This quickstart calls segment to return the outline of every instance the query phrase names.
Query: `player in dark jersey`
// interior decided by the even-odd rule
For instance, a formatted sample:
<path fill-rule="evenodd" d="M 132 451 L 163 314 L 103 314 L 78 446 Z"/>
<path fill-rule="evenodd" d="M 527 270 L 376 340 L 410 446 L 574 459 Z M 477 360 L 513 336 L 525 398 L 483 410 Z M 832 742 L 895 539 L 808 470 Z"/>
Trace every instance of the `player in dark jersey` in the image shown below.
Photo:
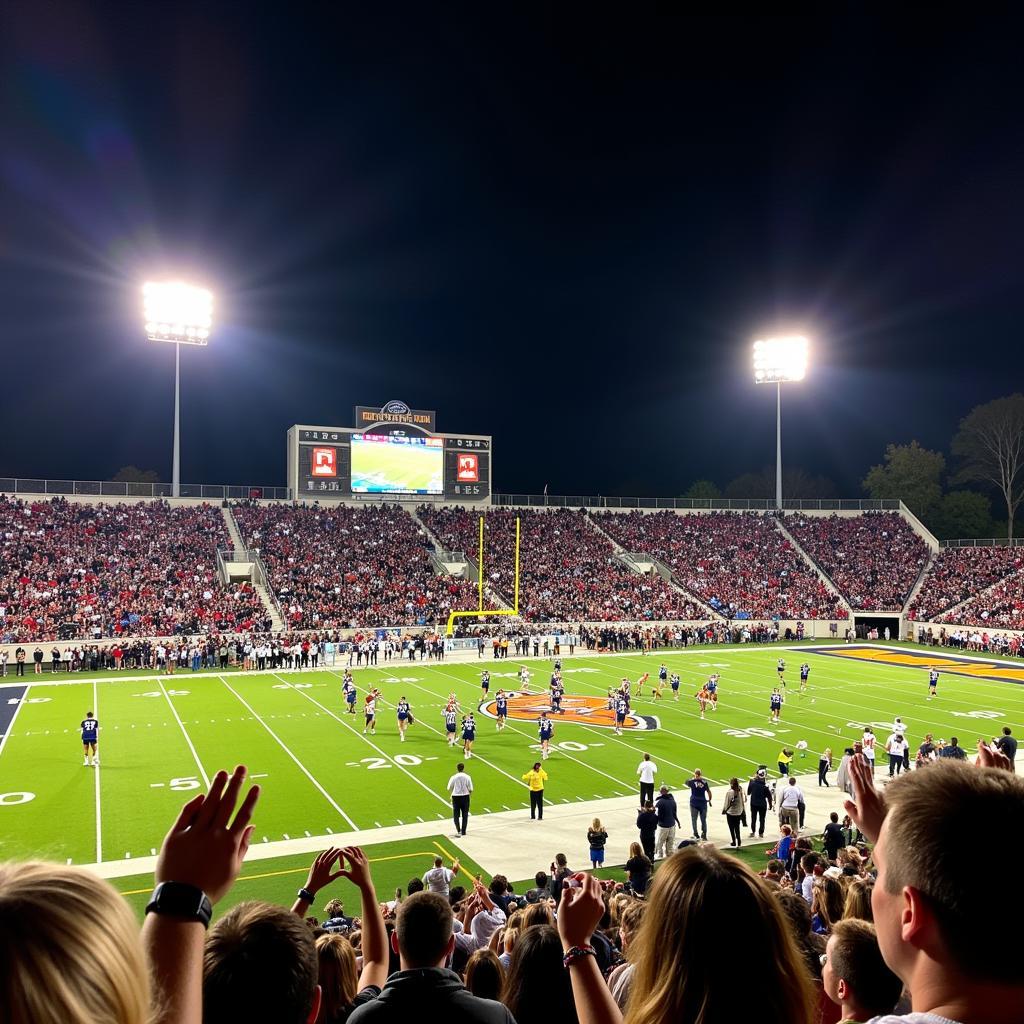
<path fill-rule="evenodd" d="M 448 744 L 451 747 L 455 745 L 458 721 L 458 710 L 450 705 L 442 713 L 445 720 L 445 725 Z"/>
<path fill-rule="evenodd" d="M 800 685 L 799 692 L 802 693 L 806 691 L 808 687 L 808 682 L 810 667 L 807 663 L 803 663 L 800 667 Z"/>
<path fill-rule="evenodd" d="M 542 713 L 538 720 L 540 744 L 543 759 L 547 759 L 549 755 L 550 742 L 553 735 L 554 723 L 547 717 L 546 713 Z"/>
<path fill-rule="evenodd" d="M 680 682 L 681 683 L 680 677 L 678 673 L 673 673 L 670 678 L 670 687 L 673 693 L 673 698 L 677 703 L 679 699 Z"/>
<path fill-rule="evenodd" d="M 506 724 L 508 705 L 507 697 L 503 689 L 499 689 L 496 698 L 496 712 L 497 720 L 496 729 L 500 731 L 504 729 Z"/>
<path fill-rule="evenodd" d="M 556 657 L 554 660 L 554 664 L 553 666 L 555 671 L 560 673 L 562 669 L 562 661 L 560 657 Z"/>
<path fill-rule="evenodd" d="M 470 713 L 462 718 L 462 735 L 464 753 L 467 758 L 472 758 L 472 749 L 475 738 L 475 720 L 473 714 Z"/>
<path fill-rule="evenodd" d="M 616 701 L 615 714 L 615 733 L 620 736 L 629 711 L 629 699 L 627 695 L 620 694 Z"/>
<path fill-rule="evenodd" d="M 489 670 L 484 670 L 481 675 L 481 700 L 486 700 L 488 695 L 490 683 L 490 675 Z"/>
<path fill-rule="evenodd" d="M 933 668 L 929 672 L 929 687 L 928 700 L 937 697 L 937 685 L 939 677 L 939 671 Z"/>
<path fill-rule="evenodd" d="M 667 680 L 668 676 L 667 668 L 665 664 L 661 663 L 659 667 L 658 674 L 658 679 L 663 683 Z"/>
<path fill-rule="evenodd" d="M 783 697 L 778 687 L 775 687 L 770 698 L 770 722 L 779 722 L 783 703 Z"/>
<path fill-rule="evenodd" d="M 552 686 L 550 693 L 550 702 L 552 711 L 559 714 L 565 713 L 561 706 L 562 699 L 564 695 L 564 687 L 559 679 Z"/>
<path fill-rule="evenodd" d="M 710 703 L 710 709 L 717 712 L 719 674 L 715 673 L 710 676 L 705 687 L 709 695 Z"/>
<path fill-rule="evenodd" d="M 342 688 L 343 699 L 347 705 L 347 711 L 351 714 L 355 714 L 356 695 L 357 695 L 355 686 L 350 673 L 346 670 Z"/>
<path fill-rule="evenodd" d="M 405 696 L 401 696 L 396 706 L 396 711 L 400 741 L 404 743 L 406 730 L 408 725 L 412 720 L 412 715 L 410 706 Z"/>
<path fill-rule="evenodd" d="M 84 756 L 83 765 L 98 765 L 97 741 L 98 737 L 98 722 L 92 711 L 88 711 L 85 718 L 80 725 Z"/>

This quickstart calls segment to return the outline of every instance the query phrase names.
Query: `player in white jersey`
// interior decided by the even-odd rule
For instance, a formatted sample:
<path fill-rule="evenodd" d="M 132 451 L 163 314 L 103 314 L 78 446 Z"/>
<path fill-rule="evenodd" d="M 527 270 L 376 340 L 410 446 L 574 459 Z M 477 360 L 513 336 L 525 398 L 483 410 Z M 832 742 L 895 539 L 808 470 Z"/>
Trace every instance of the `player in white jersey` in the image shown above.
<path fill-rule="evenodd" d="M 528 693 L 530 692 L 529 688 L 531 673 L 525 665 L 519 669 L 519 685 L 522 693 Z"/>
<path fill-rule="evenodd" d="M 875 768 L 876 748 L 877 740 L 871 728 L 865 727 L 861 742 L 864 755 L 868 762 L 873 776 Z"/>

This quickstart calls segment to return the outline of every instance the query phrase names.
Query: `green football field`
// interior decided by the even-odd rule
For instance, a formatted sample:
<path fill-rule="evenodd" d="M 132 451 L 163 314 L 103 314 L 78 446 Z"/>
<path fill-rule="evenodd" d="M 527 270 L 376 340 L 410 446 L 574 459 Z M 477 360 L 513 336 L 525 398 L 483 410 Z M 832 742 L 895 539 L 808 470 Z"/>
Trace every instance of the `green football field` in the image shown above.
<path fill-rule="evenodd" d="M 492 696 L 498 687 L 514 688 L 519 661 L 477 663 L 400 662 L 353 670 L 359 691 L 377 685 L 385 692 L 375 736 L 363 736 L 362 716 L 346 714 L 340 693 L 340 671 L 191 675 L 63 681 L 5 679 L 0 702 L 7 716 L 0 754 L 0 859 L 33 856 L 80 864 L 151 856 L 183 802 L 220 768 L 245 763 L 264 791 L 255 819 L 257 844 L 383 827 L 437 822 L 436 836 L 451 833 L 446 783 L 462 753 L 447 747 L 441 710 L 449 692 L 456 691 L 464 709 L 478 705 L 480 668 L 492 669 Z M 818 752 L 827 745 L 838 755 L 868 721 L 884 736 L 895 715 L 904 718 L 913 747 L 926 730 L 969 746 L 1009 725 L 1018 736 L 1024 729 L 1024 669 L 1013 663 L 962 661 L 943 652 L 837 646 L 833 655 L 800 648 L 700 649 L 657 656 L 579 656 L 563 660 L 570 721 L 557 720 L 545 799 L 558 803 L 634 794 L 637 762 L 648 751 L 662 768 L 658 779 L 676 790 L 696 767 L 716 783 L 750 774 L 760 763 L 774 767 L 781 746 L 807 741 L 806 759 L 794 761 L 797 772 L 815 772 Z M 522 776 L 537 756 L 535 712 L 544 702 L 533 697 L 522 700 L 522 718 L 497 734 L 493 721 L 477 713 L 473 814 L 528 807 Z M 633 709 L 654 727 L 617 736 L 600 722 L 604 695 L 623 676 L 656 675 L 660 661 L 682 676 L 681 700 L 651 701 L 649 684 Z M 100 723 L 100 769 L 83 766 L 78 725 L 87 710 L 95 711 Z M 710 672 L 721 673 L 719 710 L 700 720 L 693 694 Z M 780 724 L 769 724 L 768 702 L 780 654 L 786 658 L 787 699 Z M 403 744 L 398 739 L 393 703 L 401 693 L 409 698 L 417 719 Z M 551 662 L 529 660 L 533 690 L 545 693 Z M 939 700 L 927 701 L 927 665 L 940 662 Z M 810 690 L 798 696 L 798 667 L 804 659 L 811 665 Z M 431 839 L 416 839 L 417 852 L 431 852 Z M 878 662 L 881 653 L 899 663 Z"/>

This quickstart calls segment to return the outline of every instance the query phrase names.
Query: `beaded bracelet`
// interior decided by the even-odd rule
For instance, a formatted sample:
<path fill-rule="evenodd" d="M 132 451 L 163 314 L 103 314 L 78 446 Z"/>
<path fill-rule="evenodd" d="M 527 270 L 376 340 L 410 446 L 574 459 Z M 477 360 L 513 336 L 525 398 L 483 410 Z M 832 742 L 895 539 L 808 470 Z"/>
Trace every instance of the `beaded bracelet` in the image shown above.
<path fill-rule="evenodd" d="M 595 947 L 588 945 L 582 946 L 573 946 L 563 955 L 563 966 L 567 969 L 585 956 L 596 956 L 596 952 Z"/>

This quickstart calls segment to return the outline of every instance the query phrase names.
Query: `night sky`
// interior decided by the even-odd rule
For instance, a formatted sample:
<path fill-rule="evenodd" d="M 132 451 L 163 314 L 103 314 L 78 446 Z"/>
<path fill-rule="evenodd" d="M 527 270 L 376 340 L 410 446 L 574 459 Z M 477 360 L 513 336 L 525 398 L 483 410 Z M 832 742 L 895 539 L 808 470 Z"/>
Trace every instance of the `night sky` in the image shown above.
<path fill-rule="evenodd" d="M 294 423 L 350 425 L 353 406 L 396 399 L 437 411 L 441 431 L 494 434 L 497 491 L 674 496 L 702 476 L 719 482 L 774 464 L 774 390 L 752 384 L 750 339 L 797 328 L 814 338 L 810 377 L 783 394 L 785 462 L 833 478 L 848 497 L 890 440 L 944 448 L 971 405 L 1020 389 L 1024 373 L 1024 251 L 1021 24 L 991 17 L 916 15 L 908 22 L 867 16 L 625 19 L 504 7 L 458 15 L 437 5 L 252 5 L 11 2 L 0 13 L 0 298 L 3 362 L 0 476 L 106 478 L 128 462 L 170 478 L 173 349 L 143 338 L 139 284 L 165 274 L 203 281 L 217 294 L 215 334 L 208 349 L 183 349 L 183 482 L 284 484 L 286 429 Z"/>

